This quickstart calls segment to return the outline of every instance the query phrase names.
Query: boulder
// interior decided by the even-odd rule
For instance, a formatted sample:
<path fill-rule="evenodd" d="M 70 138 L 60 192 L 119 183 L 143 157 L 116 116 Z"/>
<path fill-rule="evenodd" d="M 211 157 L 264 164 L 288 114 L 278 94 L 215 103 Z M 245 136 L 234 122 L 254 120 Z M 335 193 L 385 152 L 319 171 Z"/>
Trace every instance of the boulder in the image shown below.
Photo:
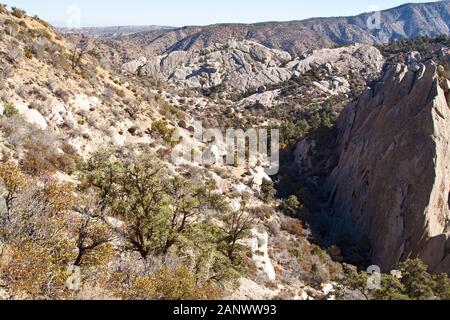
<path fill-rule="evenodd" d="M 133 73 L 137 73 L 139 69 L 147 63 L 147 58 L 145 57 L 140 57 L 139 59 L 135 60 L 129 62 L 124 64 L 122 67 L 122 69 L 128 72 Z"/>
<path fill-rule="evenodd" d="M 48 126 L 47 122 L 43 115 L 37 110 L 29 108 L 28 104 L 25 103 L 21 101 L 15 101 L 13 104 L 14 106 L 17 110 L 24 118 L 27 122 L 32 124 L 39 128 L 40 129 L 45 130 Z"/>

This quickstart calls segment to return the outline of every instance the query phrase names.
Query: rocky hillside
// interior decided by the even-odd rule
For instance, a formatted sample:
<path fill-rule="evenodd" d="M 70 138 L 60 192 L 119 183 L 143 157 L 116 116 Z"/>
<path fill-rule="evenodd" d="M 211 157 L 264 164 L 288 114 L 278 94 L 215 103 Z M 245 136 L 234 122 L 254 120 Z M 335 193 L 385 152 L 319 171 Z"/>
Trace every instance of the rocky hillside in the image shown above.
<path fill-rule="evenodd" d="M 153 57 L 142 57 L 137 60 L 131 61 L 123 65 L 124 70 L 140 75 L 160 79 L 186 88 L 211 89 L 235 92 L 245 92 L 261 89 L 264 85 L 273 87 L 292 78 L 300 78 L 306 73 L 319 66 L 326 66 L 330 74 L 336 72 L 336 77 L 315 83 L 317 87 L 331 94 L 350 91 L 350 85 L 347 79 L 342 77 L 351 71 L 355 73 L 378 74 L 381 70 L 384 60 L 379 51 L 375 48 L 368 45 L 358 45 L 333 49 L 324 49 L 315 51 L 300 58 L 294 58 L 287 52 L 268 48 L 255 42 L 247 41 L 239 42 L 231 39 L 227 44 L 216 44 L 207 48 L 190 52 L 186 51 L 174 51 L 165 55 Z"/>
<path fill-rule="evenodd" d="M 448 86 L 439 68 L 422 64 L 417 54 L 410 55 L 410 73 L 404 66 L 390 73 L 381 84 L 348 107 L 335 130 L 334 121 L 343 106 L 367 88 L 367 82 L 379 76 L 385 59 L 380 50 L 370 45 L 354 45 L 332 49 L 319 49 L 296 58 L 289 53 L 251 41 L 228 41 L 192 51 L 172 51 L 154 57 L 130 39 L 127 48 L 109 46 L 117 40 L 83 37 L 76 34 L 64 36 L 38 17 L 29 17 L 21 9 L 0 7 L 0 207 L 0 299 L 121 299 L 128 300 L 167 299 L 317 299 L 391 297 L 391 288 L 384 286 L 368 294 L 353 286 L 362 279 L 354 267 L 343 264 L 351 247 L 321 242 L 310 221 L 318 221 L 326 206 L 308 195 L 307 187 L 291 183 L 296 174 L 288 174 L 283 167 L 277 177 L 268 177 L 268 156 L 257 152 L 243 162 L 233 156 L 245 142 L 227 149 L 217 136 L 207 138 L 197 134 L 199 119 L 205 129 L 281 129 L 283 157 L 298 138 L 314 136 L 332 147 L 335 157 L 329 154 L 300 163 L 305 172 L 316 162 L 335 170 L 331 178 L 317 171 L 310 174 L 317 185 L 337 187 L 331 208 L 342 221 L 350 221 L 355 230 L 371 235 L 375 248 L 378 233 L 360 226 L 351 214 L 361 207 L 360 200 L 382 208 L 390 204 L 387 188 L 380 191 L 379 179 L 373 183 L 384 204 L 373 204 L 364 192 L 365 185 L 357 170 L 348 170 L 348 165 L 386 174 L 389 183 L 403 191 L 405 200 L 398 212 L 405 214 L 405 238 L 402 233 L 397 240 L 406 243 L 399 254 L 414 258 L 422 245 L 428 247 L 419 253 L 435 271 L 443 270 L 446 235 L 443 229 L 449 212 L 439 210 L 441 203 L 446 204 L 448 173 L 445 163 L 448 152 L 446 97 Z M 433 299 L 448 296 L 448 278 L 430 275 L 421 263 L 407 261 L 399 270 L 403 273 L 418 263 L 431 288 L 421 296 Z M 421 193 L 405 173 L 396 181 L 396 172 L 410 168 L 410 160 L 424 166 L 422 171 L 413 173 L 431 195 L 421 218 L 419 212 L 426 204 L 427 193 Z M 231 151 L 231 163 L 190 161 L 187 157 L 223 159 Z M 180 142 L 188 143 L 184 160 L 174 159 Z M 409 289 L 414 286 L 406 276 L 402 297 L 417 298 Z M 394 156 L 395 147 L 387 136 L 395 138 L 398 144 L 407 143 L 407 148 Z M 366 214 L 384 229 L 377 207 Z M 413 154 L 412 139 L 420 141 L 421 153 Z M 359 139 L 371 142 L 366 149 L 358 150 Z M 386 167 L 375 171 L 379 155 L 386 155 L 379 162 Z M 315 153 L 305 148 L 304 160 Z M 433 240 L 417 240 L 421 233 Z M 445 55 L 448 49 L 436 43 Z M 129 53 L 135 55 L 132 61 L 126 60 Z M 353 110 L 359 115 L 352 121 Z M 290 169 L 290 161 L 282 164 Z"/>
<path fill-rule="evenodd" d="M 189 113 L 194 106 L 206 118 L 201 106 L 212 105 L 218 108 L 211 119 L 222 116 L 232 102 L 219 102 L 175 86 L 127 73 L 104 62 L 105 55 L 87 39 L 79 39 L 73 44 L 39 18 L 31 18 L 18 8 L 10 11 L 0 7 L 0 76 L 3 85 L 0 90 L 0 189 L 2 194 L 13 192 L 12 198 L 4 197 L 0 203 L 0 299 L 141 299 L 180 298 L 293 299 L 323 299 L 334 289 L 332 283 L 341 273 L 341 266 L 308 239 L 308 231 L 298 220 L 284 215 L 281 201 L 276 200 L 270 183 L 264 188 L 263 183 L 270 180 L 264 170 L 265 162 L 228 165 L 219 164 L 206 166 L 194 163 L 174 163 L 170 156 L 174 146 L 172 135 L 176 130 L 182 138 L 191 139 L 196 113 Z M 77 269 L 84 277 L 77 288 L 70 282 Z M 196 141 L 195 155 L 207 151 L 204 141 Z M 133 188 L 132 175 L 146 186 L 145 190 Z M 119 193 L 109 194 L 102 186 L 105 181 Z M 229 227 L 239 231 L 236 238 L 225 234 Z M 242 117 L 241 110 L 236 110 L 235 117 Z M 141 198 L 145 203 L 130 203 Z M 143 222 L 149 229 L 142 229 Z"/>
<path fill-rule="evenodd" d="M 413 38 L 421 35 L 426 36 L 432 36 L 449 33 L 450 19 L 450 1 L 439 1 L 430 3 L 418 4 L 408 4 L 381 12 L 380 20 L 381 24 L 380 29 L 369 30 L 367 24 L 371 14 L 367 13 L 352 17 L 317 18 L 300 21 L 284 22 L 271 22 L 245 25 L 241 24 L 224 24 L 201 27 L 197 26 L 190 26 L 167 31 L 162 35 L 144 32 L 130 35 L 122 38 L 139 44 L 146 49 L 148 54 L 153 54 L 157 55 L 181 50 L 188 51 L 202 49 L 218 43 L 225 43 L 230 39 L 255 41 L 271 48 L 286 51 L 295 56 L 308 50 L 354 43 L 386 43 L 390 41 L 405 38 Z"/>

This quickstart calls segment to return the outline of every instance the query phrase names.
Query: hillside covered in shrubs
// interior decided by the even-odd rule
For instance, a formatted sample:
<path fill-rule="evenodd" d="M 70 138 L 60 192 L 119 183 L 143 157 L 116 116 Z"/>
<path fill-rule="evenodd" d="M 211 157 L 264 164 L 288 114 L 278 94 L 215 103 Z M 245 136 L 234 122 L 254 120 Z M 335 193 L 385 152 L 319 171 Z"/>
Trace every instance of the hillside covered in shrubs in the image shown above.
<path fill-rule="evenodd" d="M 110 59 L 111 52 L 101 52 L 89 36 L 73 34 L 67 37 L 38 17 L 30 17 L 22 10 L 0 5 L 0 214 L 0 299 L 80 299 L 169 300 L 246 299 L 449 299 L 450 284 L 447 275 L 432 275 L 420 261 L 410 260 L 401 263 L 392 275 L 382 274 L 381 288 L 367 291 L 366 253 L 371 250 L 370 245 L 355 246 L 344 238 L 338 243 L 327 243 L 315 227 L 322 227 L 320 193 L 309 181 L 292 179 L 291 168 L 294 149 L 299 139 L 314 137 L 320 146 L 333 144 L 336 138 L 336 119 L 347 103 L 360 95 L 368 83 L 380 76 L 382 61 L 396 62 L 405 50 L 414 49 L 426 53 L 448 45 L 448 39 L 419 39 L 412 43 L 400 42 L 377 48 L 369 46 L 327 49 L 311 53 L 311 68 L 286 81 L 238 93 L 224 86 L 195 89 L 126 71 Z M 203 166 L 193 163 L 174 163 L 171 158 L 175 143 L 171 136 L 177 131 L 182 139 L 192 138 L 199 118 L 209 127 L 246 129 L 251 127 L 281 129 L 283 167 L 277 177 L 265 175 L 263 161 L 232 165 L 216 164 Z M 377 58 L 373 66 L 356 70 L 348 67 L 348 61 L 365 61 L 371 53 Z M 337 63 L 318 63 L 331 56 Z M 192 154 L 202 153 L 202 140 Z M 317 161 L 322 164 L 328 155 L 320 154 Z"/>

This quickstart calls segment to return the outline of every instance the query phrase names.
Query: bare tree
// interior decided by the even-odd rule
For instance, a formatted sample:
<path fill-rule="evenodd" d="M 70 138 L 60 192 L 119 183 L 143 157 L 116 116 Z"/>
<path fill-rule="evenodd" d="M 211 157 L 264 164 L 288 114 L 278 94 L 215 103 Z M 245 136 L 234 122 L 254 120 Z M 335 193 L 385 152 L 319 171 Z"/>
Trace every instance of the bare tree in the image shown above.
<path fill-rule="evenodd" d="M 5 216 L 8 221 L 11 221 L 11 217 L 15 202 L 19 195 L 22 189 L 26 188 L 27 182 L 25 178 L 15 164 L 9 161 L 0 164 L 0 178 L 2 182 L 2 187 L 3 197 L 5 202 L 6 212 Z"/>
<path fill-rule="evenodd" d="M 12 75 L 12 68 L 10 64 L 3 64 L 2 69 L 0 71 L 0 79 L 5 80 L 9 79 Z"/>
<path fill-rule="evenodd" d="M 44 42 L 38 41 L 34 41 L 30 46 L 29 48 L 32 54 L 36 57 L 40 59 L 44 57 L 44 46 L 41 44 Z"/>
<path fill-rule="evenodd" d="M 126 106 L 125 111 L 129 116 L 131 119 L 135 120 L 137 115 L 142 112 L 142 106 L 140 103 L 136 102 L 131 99 L 126 99 L 124 102 Z"/>
<path fill-rule="evenodd" d="M 20 61 L 22 57 L 22 51 L 18 44 L 13 42 L 9 44 L 8 44 L 5 50 L 6 57 L 8 61 L 14 64 L 18 64 Z"/>
<path fill-rule="evenodd" d="M 80 66 L 81 61 L 87 52 L 89 48 L 90 44 L 87 38 L 83 35 L 82 37 L 73 50 L 71 65 L 73 70 Z"/>
<path fill-rule="evenodd" d="M 111 240 L 111 235 L 109 226 L 107 225 L 104 213 L 98 201 L 94 197 L 90 197 L 83 206 L 76 209 L 80 216 L 80 219 L 75 231 L 77 240 L 76 245 L 78 250 L 78 254 L 73 265 L 78 267 L 81 266 L 84 257 L 101 246 L 110 242 Z"/>

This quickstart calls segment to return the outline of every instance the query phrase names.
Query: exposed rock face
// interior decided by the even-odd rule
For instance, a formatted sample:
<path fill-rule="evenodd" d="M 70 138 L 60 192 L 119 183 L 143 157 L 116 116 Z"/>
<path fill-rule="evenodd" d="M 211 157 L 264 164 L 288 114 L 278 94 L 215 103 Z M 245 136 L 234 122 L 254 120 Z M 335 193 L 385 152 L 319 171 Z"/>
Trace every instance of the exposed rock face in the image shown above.
<path fill-rule="evenodd" d="M 227 44 L 216 44 L 205 49 L 190 52 L 186 51 L 175 51 L 168 54 L 154 57 L 147 60 L 145 57 L 123 64 L 123 70 L 130 72 L 161 79 L 189 88 L 210 88 L 223 85 L 234 91 L 246 91 L 264 86 L 277 84 L 290 79 L 294 76 L 300 76 L 314 67 L 324 65 L 331 75 L 335 70 L 346 73 L 350 70 L 368 70 L 377 74 L 381 69 L 384 60 L 378 49 L 368 45 L 357 45 L 334 49 L 323 49 L 312 52 L 309 56 L 295 59 L 287 52 L 271 49 L 255 42 L 230 40 Z M 349 90 L 351 84 L 345 79 L 337 76 L 328 81 L 316 84 L 319 89 L 328 93 L 341 93 Z"/>
<path fill-rule="evenodd" d="M 141 67 L 147 64 L 147 58 L 145 57 L 140 57 L 139 59 L 135 60 L 129 62 L 124 64 L 122 68 L 126 71 L 132 73 L 137 73 L 139 72 Z"/>
<path fill-rule="evenodd" d="M 372 69 L 380 68 L 383 64 L 383 58 L 378 49 L 369 45 L 355 45 L 351 46 L 343 47 L 332 49 L 326 49 L 314 50 L 311 55 L 307 55 L 302 58 L 294 60 L 291 64 L 296 66 L 296 70 L 300 73 L 304 73 L 310 70 L 315 66 L 320 65 L 324 65 L 329 69 L 336 68 L 341 71 L 358 70 L 362 69 L 365 67 Z"/>
<path fill-rule="evenodd" d="M 328 180 L 331 197 L 330 201 L 333 213 L 342 223 L 341 228 L 352 227 L 356 234 L 368 235 L 373 247 L 373 262 L 387 272 L 403 259 L 421 257 L 434 272 L 450 272 L 450 211 L 449 207 L 450 177 L 450 110 L 448 104 L 448 91 L 440 82 L 437 73 L 437 66 L 432 62 L 415 66 L 397 65 L 388 70 L 384 78 L 373 89 L 369 89 L 355 102 L 349 105 L 343 112 L 338 122 L 339 137 L 338 142 L 339 163 Z"/>
<path fill-rule="evenodd" d="M 277 83 L 288 80 L 292 75 L 291 71 L 282 66 L 293 59 L 287 52 L 269 49 L 259 44 L 251 42 L 241 42 L 231 41 L 225 45 L 216 45 L 200 51 L 189 52 L 183 51 L 175 51 L 169 54 L 155 57 L 147 61 L 140 59 L 141 63 L 133 61 L 124 65 L 124 69 L 128 71 L 138 71 L 138 74 L 159 78 L 191 88 L 209 88 L 220 85 L 225 82 L 235 89 L 245 90 L 269 83 Z"/>

